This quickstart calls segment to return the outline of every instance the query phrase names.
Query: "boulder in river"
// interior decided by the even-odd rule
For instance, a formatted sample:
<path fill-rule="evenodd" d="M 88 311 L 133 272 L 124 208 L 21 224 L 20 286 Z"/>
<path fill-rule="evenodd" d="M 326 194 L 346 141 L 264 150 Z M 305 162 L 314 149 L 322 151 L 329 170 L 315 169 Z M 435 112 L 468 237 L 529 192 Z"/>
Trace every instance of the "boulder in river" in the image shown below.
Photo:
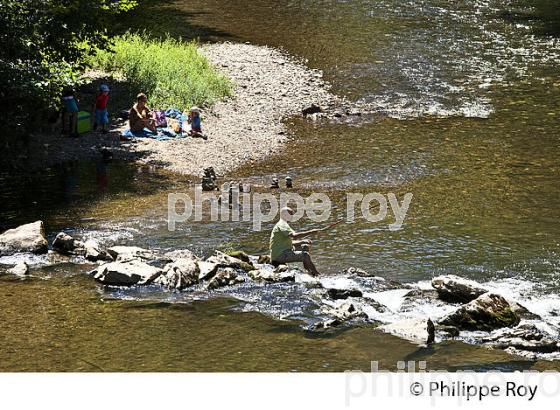
<path fill-rule="evenodd" d="M 435 339 L 435 326 L 431 319 L 409 319 L 381 326 L 377 328 L 384 332 L 389 333 L 402 338 L 416 343 L 427 344 L 433 343 Z"/>
<path fill-rule="evenodd" d="M 520 319 L 506 299 L 499 295 L 491 293 L 485 293 L 469 303 L 462 306 L 455 311 L 445 316 L 439 320 L 439 324 L 453 326 L 461 330 L 465 330 L 474 331 L 478 330 L 483 331 L 490 331 L 496 329 L 515 326 L 519 323 Z"/>
<path fill-rule="evenodd" d="M 187 258 L 180 258 L 171 263 L 169 263 L 164 267 L 162 275 L 156 279 L 156 283 L 171 289 L 181 290 L 199 283 L 199 267 L 195 259 Z"/>
<path fill-rule="evenodd" d="M 28 264 L 24 261 L 22 261 L 18 263 L 13 267 L 7 270 L 7 272 L 14 275 L 22 277 L 26 276 L 29 272 L 29 268 Z"/>
<path fill-rule="evenodd" d="M 538 353 L 552 353 L 560 351 L 560 342 L 541 331 L 534 324 L 525 324 L 512 329 L 506 329 L 482 340 L 486 344 L 496 348 L 505 349 L 503 350 L 512 348 L 517 350 Z"/>
<path fill-rule="evenodd" d="M 92 272 L 94 279 L 103 284 L 109 286 L 123 286 L 146 285 L 151 283 L 162 274 L 162 270 L 138 260 L 132 260 L 128 261 L 120 261 L 107 263 L 100 266 Z"/>
<path fill-rule="evenodd" d="M 106 250 L 112 258 L 116 261 L 127 261 L 136 259 L 141 260 L 152 260 L 156 257 L 155 253 L 149 250 L 142 248 L 134 246 L 115 246 Z"/>
<path fill-rule="evenodd" d="M 69 255 L 84 254 L 85 252 L 84 246 L 83 242 L 77 240 L 68 234 L 64 232 L 59 232 L 53 241 L 52 246 L 54 250 L 64 255 Z"/>
<path fill-rule="evenodd" d="M 439 298 L 445 301 L 453 303 L 467 303 L 477 298 L 488 291 L 475 281 L 465 279 L 455 275 L 442 275 L 444 276 L 439 276 L 432 279 L 432 286 L 438 293 Z"/>
<path fill-rule="evenodd" d="M 330 306 L 324 306 L 322 310 L 326 315 L 332 316 L 342 321 L 346 321 L 352 319 L 361 317 L 362 318 L 367 318 L 367 315 L 356 304 L 349 302 L 345 302 L 338 305 Z"/>
<path fill-rule="evenodd" d="M 87 239 L 83 246 L 85 253 L 85 258 L 91 261 L 100 261 L 98 260 L 107 261 L 112 261 L 113 257 L 107 251 L 103 249 L 98 242 L 92 239 Z"/>
<path fill-rule="evenodd" d="M 20 252 L 29 252 L 39 254 L 46 253 L 48 250 L 48 242 L 45 235 L 44 225 L 42 221 L 36 221 L 36 222 L 23 225 L 6 231 L 0 235 L 0 256 L 9 255 Z"/>
<path fill-rule="evenodd" d="M 248 274 L 253 280 L 267 282 L 271 283 L 284 282 L 294 282 L 295 280 L 296 271 L 288 269 L 286 270 L 280 270 L 276 269 L 271 265 L 262 265 L 259 269 L 253 270 L 248 272 Z"/>
<path fill-rule="evenodd" d="M 215 275 L 217 271 L 220 266 L 219 264 L 205 261 L 198 261 L 199 273 L 199 280 L 207 280 L 211 278 Z"/>
<path fill-rule="evenodd" d="M 330 298 L 335 300 L 342 299 L 346 299 L 350 297 L 362 297 L 363 295 L 362 291 L 358 289 L 343 289 L 331 288 L 327 290 L 327 294 Z"/>
<path fill-rule="evenodd" d="M 244 282 L 243 278 L 237 275 L 236 270 L 230 267 L 226 267 L 224 268 L 219 268 L 217 272 L 207 285 L 207 289 L 216 289 L 221 287 L 233 285 Z"/>
<path fill-rule="evenodd" d="M 255 269 L 252 263 L 249 263 L 237 258 L 228 255 L 224 253 L 216 250 L 214 255 L 206 259 L 207 262 L 214 263 L 222 267 L 229 267 L 237 269 L 241 269 L 248 272 Z"/>

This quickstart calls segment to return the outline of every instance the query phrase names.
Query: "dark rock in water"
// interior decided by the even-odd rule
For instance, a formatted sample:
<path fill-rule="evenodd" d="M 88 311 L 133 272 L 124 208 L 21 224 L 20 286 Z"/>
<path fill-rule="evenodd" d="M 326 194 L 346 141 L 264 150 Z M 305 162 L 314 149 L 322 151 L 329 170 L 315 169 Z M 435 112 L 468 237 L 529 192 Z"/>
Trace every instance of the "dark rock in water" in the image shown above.
<path fill-rule="evenodd" d="M 513 329 L 508 329 L 504 332 L 496 334 L 481 341 L 493 347 L 503 349 L 508 349 L 513 348 L 517 350 L 538 353 L 552 353 L 560 351 L 560 342 L 552 338 L 541 331 L 534 325 L 529 324 L 519 326 Z"/>
<path fill-rule="evenodd" d="M 460 333 L 459 329 L 453 326 L 439 325 L 438 324 L 435 328 L 436 333 L 437 333 L 445 337 L 458 337 Z"/>
<path fill-rule="evenodd" d="M 243 260 L 230 256 L 224 253 L 216 250 L 214 255 L 206 259 L 207 262 L 213 263 L 217 264 L 222 267 L 230 267 L 243 270 L 248 272 L 255 269 L 252 263 L 243 261 Z"/>
<path fill-rule="evenodd" d="M 335 300 L 340 299 L 346 299 L 350 297 L 362 297 L 363 295 L 362 291 L 358 289 L 340 289 L 332 288 L 327 290 L 327 294 L 330 298 Z"/>
<path fill-rule="evenodd" d="M 0 256 L 9 255 L 20 252 L 29 252 L 38 254 L 42 254 L 48 252 L 48 242 L 45 235 L 44 225 L 42 221 L 36 221 L 36 222 L 23 225 L 13 229 L 9 229 L 0 235 Z"/>
<path fill-rule="evenodd" d="M 416 343 L 427 344 L 433 343 L 435 339 L 435 327 L 433 322 L 429 319 L 411 319 L 380 326 L 378 329 L 384 332 L 392 334 L 396 336 Z"/>
<path fill-rule="evenodd" d="M 106 250 L 102 249 L 98 242 L 92 239 L 87 239 L 83 246 L 85 253 L 85 258 L 90 261 L 112 261 L 113 258 Z"/>
<path fill-rule="evenodd" d="M 234 269 L 229 267 L 224 268 L 219 268 L 217 272 L 207 285 L 207 289 L 214 289 L 226 286 L 234 285 L 245 281 L 242 277 L 238 276 Z"/>
<path fill-rule="evenodd" d="M 488 291 L 476 282 L 453 275 L 445 275 L 443 276 L 439 276 L 432 279 L 432 287 L 437 291 L 440 298 L 445 301 L 453 303 L 467 303 L 477 298 Z"/>
<path fill-rule="evenodd" d="M 305 116 L 314 114 L 319 113 L 320 113 L 323 111 L 321 107 L 319 105 L 313 104 L 312 105 L 302 110 L 302 114 Z"/>
<path fill-rule="evenodd" d="M 270 264 L 271 262 L 270 255 L 268 254 L 263 254 L 265 255 L 260 255 L 258 258 L 258 264 Z"/>
<path fill-rule="evenodd" d="M 445 325 L 454 326 L 461 330 L 473 330 L 490 331 L 496 329 L 515 326 L 519 323 L 520 319 L 506 299 L 499 295 L 490 293 L 485 293 L 467 304 L 462 306 L 454 312 L 442 318 L 438 323 Z"/>
<path fill-rule="evenodd" d="M 182 258 L 166 265 L 163 270 L 163 274 L 156 279 L 154 282 L 170 289 L 182 290 L 186 288 L 194 285 L 199 282 L 199 267 L 195 259 L 187 258 Z"/>
<path fill-rule="evenodd" d="M 75 239 L 71 236 L 63 232 L 59 232 L 53 241 L 52 245 L 53 249 L 61 254 L 66 255 L 80 255 L 82 256 L 86 254 L 85 244 L 81 241 Z"/>
<path fill-rule="evenodd" d="M 248 254 L 242 251 L 238 250 L 232 250 L 234 251 L 229 251 L 225 252 L 225 254 L 232 257 L 240 260 L 247 263 L 252 263 Z"/>
<path fill-rule="evenodd" d="M 8 273 L 18 276 L 23 277 L 29 274 L 29 268 L 28 264 L 24 261 L 22 261 L 18 263 L 13 267 L 7 270 L 7 274 Z"/>
<path fill-rule="evenodd" d="M 150 284 L 162 274 L 162 270 L 147 264 L 138 260 L 132 260 L 123 262 L 112 262 L 100 266 L 92 272 L 94 279 L 103 284 L 109 286 L 122 286 L 145 285 Z"/>

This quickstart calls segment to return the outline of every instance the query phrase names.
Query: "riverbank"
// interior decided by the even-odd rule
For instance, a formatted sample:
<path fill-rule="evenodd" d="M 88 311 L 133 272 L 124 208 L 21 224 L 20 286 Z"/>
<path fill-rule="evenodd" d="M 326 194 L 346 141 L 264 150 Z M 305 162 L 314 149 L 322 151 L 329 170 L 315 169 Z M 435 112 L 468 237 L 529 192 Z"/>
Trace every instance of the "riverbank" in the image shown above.
<path fill-rule="evenodd" d="M 148 139 L 121 141 L 120 134 L 128 125 L 123 121 L 115 123 L 109 134 L 89 133 L 71 139 L 53 135 L 35 135 L 30 138 L 28 153 L 22 154 L 22 160 L 32 165 L 25 169 L 39 169 L 70 160 L 93 159 L 110 154 L 113 158 L 136 161 L 153 165 L 182 174 L 199 176 L 205 167 L 211 166 L 220 174 L 228 172 L 243 164 L 258 161 L 280 149 L 290 137 L 283 120 L 296 115 L 330 116 L 339 118 L 351 112 L 344 108 L 345 101 L 329 92 L 330 86 L 323 80 L 321 71 L 309 69 L 301 62 L 278 50 L 268 47 L 226 42 L 202 45 L 200 49 L 202 54 L 234 83 L 234 96 L 220 101 L 210 108 L 203 110 L 203 128 L 208 140 L 190 138 L 162 141 Z"/>

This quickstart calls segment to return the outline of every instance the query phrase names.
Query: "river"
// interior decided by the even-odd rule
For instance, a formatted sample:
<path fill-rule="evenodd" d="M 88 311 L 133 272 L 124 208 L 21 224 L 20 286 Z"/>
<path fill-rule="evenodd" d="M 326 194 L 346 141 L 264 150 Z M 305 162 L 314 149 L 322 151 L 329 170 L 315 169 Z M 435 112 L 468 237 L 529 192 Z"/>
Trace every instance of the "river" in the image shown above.
<path fill-rule="evenodd" d="M 227 177 L 264 187 L 274 177 L 292 176 L 298 193 L 327 192 L 342 215 L 346 192 L 414 194 L 404 227 L 391 232 L 385 223 L 373 224 L 363 220 L 340 226 L 314 241 L 313 253 L 320 269 L 332 275 L 352 265 L 406 283 L 423 283 L 436 274 L 453 273 L 472 278 L 522 301 L 551 325 L 559 325 L 560 209 L 559 109 L 560 105 L 560 40 L 537 31 L 535 21 L 508 18 L 502 11 L 511 9 L 513 1 L 483 0 L 460 2 L 439 0 L 373 1 L 360 0 L 226 1 L 211 0 L 203 2 L 179 1 L 168 6 L 180 22 L 176 33 L 211 41 L 232 40 L 280 47 L 324 72 L 334 92 L 377 108 L 377 113 L 334 124 L 296 119 L 286 121 L 295 138 L 283 151 L 258 164 L 246 165 Z M 324 336 L 308 333 L 301 325 L 303 307 L 282 299 L 283 288 L 271 291 L 264 302 L 233 293 L 214 298 L 135 291 L 105 292 L 84 275 L 86 268 L 63 265 L 44 269 L 42 280 L 21 281 L 0 277 L 0 315 L 2 324 L 1 370 L 203 370 L 314 371 L 366 369 L 377 359 L 385 369 L 395 369 L 398 360 L 426 360 L 430 369 L 518 370 L 560 368 L 560 362 L 543 360 L 532 361 L 458 341 L 447 341 L 426 349 L 376 331 L 368 324 Z M 1 221 L 9 226 L 37 219 L 45 220 L 51 238 L 61 229 L 110 243 L 126 243 L 161 249 L 188 247 L 202 254 L 215 248 L 233 246 L 254 253 L 266 253 L 270 225 L 255 233 L 248 224 L 200 222 L 181 226 L 174 233 L 166 230 L 166 193 L 192 189 L 187 179 L 151 169 L 123 164 L 76 163 L 38 175 L 3 176 Z M 429 315 L 433 306 L 424 306 L 418 314 Z M 311 226 L 303 220 L 296 228 Z"/>

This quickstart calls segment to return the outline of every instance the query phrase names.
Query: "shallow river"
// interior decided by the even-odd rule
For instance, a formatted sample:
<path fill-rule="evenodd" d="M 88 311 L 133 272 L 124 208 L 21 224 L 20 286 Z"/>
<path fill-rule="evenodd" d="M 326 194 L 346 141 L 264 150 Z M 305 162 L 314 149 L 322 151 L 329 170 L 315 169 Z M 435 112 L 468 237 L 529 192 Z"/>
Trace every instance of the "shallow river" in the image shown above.
<path fill-rule="evenodd" d="M 511 9 L 510 2 L 485 0 L 460 2 L 430 0 L 416 1 L 208 1 L 202 2 L 179 1 L 172 13 L 180 34 L 211 40 L 229 39 L 281 47 L 323 71 L 337 93 L 375 106 L 378 114 L 341 123 L 315 123 L 299 119 L 287 121 L 295 139 L 280 154 L 228 176 L 264 188 L 272 177 L 292 176 L 298 193 L 325 192 L 331 196 L 337 216 L 344 216 L 346 192 L 414 194 L 404 226 L 398 232 L 387 229 L 391 219 L 373 224 L 359 218 L 317 238 L 312 249 L 320 269 L 331 276 L 352 265 L 382 276 L 421 286 L 435 274 L 454 273 L 478 280 L 518 300 L 542 316 L 547 326 L 559 325 L 560 213 L 559 109 L 560 105 L 560 40 L 539 34 L 534 22 L 507 20 L 501 12 Z M 308 371 L 368 369 L 372 360 L 379 360 L 385 368 L 394 369 L 398 360 L 426 360 L 430 369 L 560 369 L 560 361 L 531 361 L 458 341 L 444 342 L 427 349 L 378 332 L 370 324 L 322 337 L 305 331 L 297 296 L 281 298 L 286 288 L 268 291 L 264 302 L 238 295 L 211 298 L 161 294 L 157 291 L 104 292 L 84 274 L 90 268 L 62 265 L 37 271 L 39 278 L 22 282 L 6 276 L 0 277 L 1 370 L 213 370 Z M 166 226 L 166 193 L 190 190 L 188 179 L 123 164 L 80 163 L 54 169 L 43 175 L 2 177 L 0 222 L 7 227 L 43 218 L 51 236 L 62 229 L 107 243 L 122 243 L 161 249 L 188 247 L 203 254 L 217 247 L 233 247 L 256 253 L 265 253 L 270 225 L 255 233 L 248 224 L 207 222 L 182 225 L 173 233 Z M 423 306 L 417 314 L 430 315 L 436 307 Z M 302 220 L 295 228 L 315 226 Z M 161 12 L 162 22 L 170 14 Z"/>

